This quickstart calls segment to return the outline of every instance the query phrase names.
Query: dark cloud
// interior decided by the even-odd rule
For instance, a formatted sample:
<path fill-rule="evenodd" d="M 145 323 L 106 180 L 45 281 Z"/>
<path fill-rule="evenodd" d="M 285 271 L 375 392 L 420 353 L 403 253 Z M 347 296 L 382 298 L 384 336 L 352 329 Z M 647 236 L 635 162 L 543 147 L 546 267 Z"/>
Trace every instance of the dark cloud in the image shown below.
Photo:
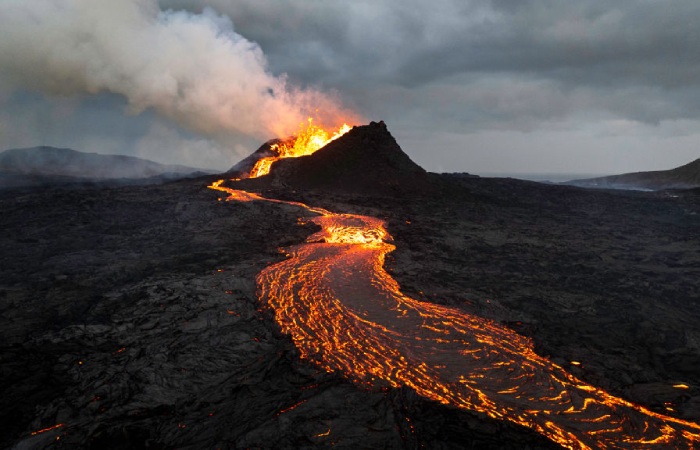
<path fill-rule="evenodd" d="M 542 158 L 539 146 L 556 132 L 556 143 L 565 142 L 566 129 L 572 139 L 590 135 L 588 143 L 614 153 L 615 148 L 660 145 L 659 154 L 668 153 L 668 145 L 684 149 L 673 160 L 691 159 L 690 140 L 700 138 L 700 28 L 700 4 L 695 0 L 679 0 L 672 3 L 652 0 L 584 0 L 575 2 L 555 0 L 448 0 L 395 2 L 362 0 L 347 2 L 280 0 L 271 3 L 257 0 L 159 0 L 160 9 L 186 10 L 194 16 L 171 15 L 201 26 L 203 11 L 226 33 L 233 33 L 261 52 L 269 80 L 336 96 L 367 118 L 386 120 L 395 133 L 410 141 L 401 143 L 419 159 L 430 152 L 429 162 L 449 153 L 451 159 L 463 158 L 463 169 L 494 158 L 483 156 L 489 145 L 484 136 L 506 143 L 521 153 L 507 152 L 508 158 L 535 156 L 545 166 L 555 158 Z M 463 142 L 463 150 L 420 149 L 419 142 L 430 142 L 430 136 L 446 145 Z M 184 116 L 165 115 L 176 122 L 161 122 L 171 131 L 190 120 L 185 109 Z M 217 57 L 207 54 L 207 45 L 194 47 L 198 64 Z M 250 145 L 251 139 L 238 134 L 238 141 L 229 137 L 225 146 Z M 680 129 L 674 123 L 683 123 L 684 141 L 675 142 L 670 131 Z M 619 170 L 647 168 L 628 167 L 613 157 L 599 159 L 607 164 L 615 161 Z M 155 119 L 149 118 L 149 131 L 141 131 L 139 136 L 165 136 L 152 131 Z M 584 157 L 584 146 L 572 146 L 571 158 Z M 190 144 L 197 136 L 178 131 Z M 460 171 L 458 162 L 446 165 Z M 188 128 L 201 132 L 199 124 Z M 418 139 L 416 129 L 427 137 Z"/>
<path fill-rule="evenodd" d="M 315 2 L 287 1 L 275 2 L 208 0 L 204 2 L 160 1 L 164 5 L 182 7 L 208 4 L 232 17 L 237 30 L 260 44 L 275 71 L 284 72 L 298 82 L 335 88 L 349 101 L 360 105 L 370 115 L 379 112 L 393 116 L 384 105 L 372 101 L 377 97 L 405 105 L 406 96 L 421 100 L 417 107 L 431 109 L 445 123 L 454 122 L 468 129 L 475 127 L 513 128 L 566 116 L 583 108 L 652 124 L 682 118 L 697 118 L 700 112 L 697 100 L 700 90 L 700 2 L 683 0 L 672 3 L 636 0 L 563 2 L 556 0 L 507 1 L 461 1 L 455 0 L 391 2 Z M 390 98 L 378 92 L 393 91 L 401 98 Z M 445 106 L 445 95 L 455 104 Z M 396 114 L 403 114 L 405 106 L 399 107 Z"/>
<path fill-rule="evenodd" d="M 307 80 L 320 79 L 316 61 L 320 61 L 323 74 L 324 63 L 332 55 L 335 77 L 351 83 L 361 74 L 372 80 L 413 85 L 432 82 L 457 73 L 470 72 L 481 73 L 504 72 L 535 74 L 545 78 L 570 79 L 577 83 L 599 84 L 640 82 L 669 87 L 698 82 L 700 31 L 696 21 L 700 15 L 700 2 L 685 0 L 669 3 L 656 1 L 595 1 L 563 2 L 555 0 L 539 1 L 473 1 L 443 0 L 431 2 L 409 1 L 399 3 L 358 1 L 353 3 L 284 1 L 273 2 L 209 0 L 204 2 L 231 16 L 238 31 L 261 44 L 273 66 Z M 203 2 L 161 1 L 161 5 L 183 5 Z M 295 59 L 299 54 L 308 57 L 301 61 Z"/>

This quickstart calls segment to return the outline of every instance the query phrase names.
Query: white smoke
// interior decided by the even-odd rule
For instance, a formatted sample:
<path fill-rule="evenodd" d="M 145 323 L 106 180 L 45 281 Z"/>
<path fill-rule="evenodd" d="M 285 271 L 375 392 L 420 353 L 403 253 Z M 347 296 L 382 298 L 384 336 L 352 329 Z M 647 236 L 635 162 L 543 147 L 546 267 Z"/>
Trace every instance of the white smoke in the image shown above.
<path fill-rule="evenodd" d="M 207 8 L 199 15 L 181 11 L 162 11 L 155 0 L 1 0 L 0 5 L 0 68 L 0 83 L 54 95 L 70 96 L 109 92 L 122 95 L 128 99 L 130 112 L 136 113 L 151 108 L 161 115 L 193 131 L 214 136 L 230 136 L 241 134 L 266 139 L 271 135 L 284 136 L 297 130 L 300 123 L 313 114 L 321 124 L 335 125 L 344 115 L 333 98 L 314 89 L 301 89 L 290 85 L 284 76 L 275 76 L 268 71 L 266 59 L 259 46 L 236 33 L 230 20 Z"/>

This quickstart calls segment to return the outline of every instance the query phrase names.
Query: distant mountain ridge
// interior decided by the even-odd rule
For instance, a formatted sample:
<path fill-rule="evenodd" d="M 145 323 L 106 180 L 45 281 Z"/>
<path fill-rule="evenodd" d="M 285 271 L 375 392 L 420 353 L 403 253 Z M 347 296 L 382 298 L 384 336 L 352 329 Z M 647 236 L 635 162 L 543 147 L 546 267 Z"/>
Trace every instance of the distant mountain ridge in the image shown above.
<path fill-rule="evenodd" d="M 195 173 L 210 173 L 199 169 L 178 165 L 166 165 L 137 157 L 121 155 L 105 155 L 93 153 L 87 153 L 65 148 L 58 148 L 47 146 L 29 148 L 11 149 L 0 152 L 0 173 L 4 178 L 13 180 L 13 185 L 19 180 L 53 180 L 65 182 L 70 181 L 85 181 L 131 179 L 144 179 L 154 177 L 167 177 L 176 178 Z"/>
<path fill-rule="evenodd" d="M 582 187 L 622 189 L 639 189 L 652 190 L 675 189 L 687 189 L 700 187 L 700 158 L 685 165 L 668 170 L 640 172 L 585 179 L 572 180 L 564 183 Z"/>

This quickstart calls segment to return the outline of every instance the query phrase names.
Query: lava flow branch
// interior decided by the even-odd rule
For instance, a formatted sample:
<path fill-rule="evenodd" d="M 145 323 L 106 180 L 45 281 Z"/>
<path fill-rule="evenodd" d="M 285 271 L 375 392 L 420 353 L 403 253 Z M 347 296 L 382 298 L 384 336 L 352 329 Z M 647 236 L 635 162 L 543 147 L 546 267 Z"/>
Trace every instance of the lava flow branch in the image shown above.
<path fill-rule="evenodd" d="M 262 271 L 257 278 L 262 300 L 271 307 L 283 332 L 290 335 L 303 357 L 330 372 L 338 371 L 358 384 L 376 386 L 388 383 L 392 387 L 409 386 L 422 396 L 441 403 L 483 413 L 493 418 L 510 421 L 531 428 L 567 449 L 630 448 L 695 448 L 700 445 L 700 425 L 660 414 L 607 393 L 578 379 L 559 366 L 536 354 L 530 340 L 495 322 L 456 309 L 416 300 L 402 294 L 398 284 L 383 268 L 385 256 L 395 248 L 382 220 L 359 215 L 337 214 L 298 203 L 264 199 L 258 195 L 225 187 L 222 180 L 209 187 L 229 194 L 229 201 L 265 200 L 299 206 L 317 215 L 309 220 L 323 228 L 304 243 L 286 249 L 289 258 Z"/>

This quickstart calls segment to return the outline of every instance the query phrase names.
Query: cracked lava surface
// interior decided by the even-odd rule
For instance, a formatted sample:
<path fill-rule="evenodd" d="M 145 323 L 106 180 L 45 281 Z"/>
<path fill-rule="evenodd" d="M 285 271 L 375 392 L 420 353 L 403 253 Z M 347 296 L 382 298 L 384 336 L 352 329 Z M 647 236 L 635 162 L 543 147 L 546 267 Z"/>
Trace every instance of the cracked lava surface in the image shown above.
<path fill-rule="evenodd" d="M 323 228 L 304 243 L 287 248 L 288 259 L 265 268 L 257 277 L 261 301 L 270 306 L 283 332 L 290 335 L 302 356 L 327 370 L 340 372 L 358 384 L 373 386 L 411 387 L 420 395 L 438 402 L 527 426 L 568 449 L 619 448 L 695 448 L 700 442 L 700 425 L 661 414 L 612 395 L 575 377 L 559 366 L 536 354 L 530 340 L 497 323 L 456 309 L 416 300 L 401 293 L 398 283 L 383 269 L 385 255 L 395 249 L 382 220 L 365 216 L 335 213 L 297 203 L 263 198 L 255 194 L 224 187 L 222 179 L 209 187 L 229 194 L 230 201 L 269 201 L 298 206 L 318 215 L 308 220 Z"/>

